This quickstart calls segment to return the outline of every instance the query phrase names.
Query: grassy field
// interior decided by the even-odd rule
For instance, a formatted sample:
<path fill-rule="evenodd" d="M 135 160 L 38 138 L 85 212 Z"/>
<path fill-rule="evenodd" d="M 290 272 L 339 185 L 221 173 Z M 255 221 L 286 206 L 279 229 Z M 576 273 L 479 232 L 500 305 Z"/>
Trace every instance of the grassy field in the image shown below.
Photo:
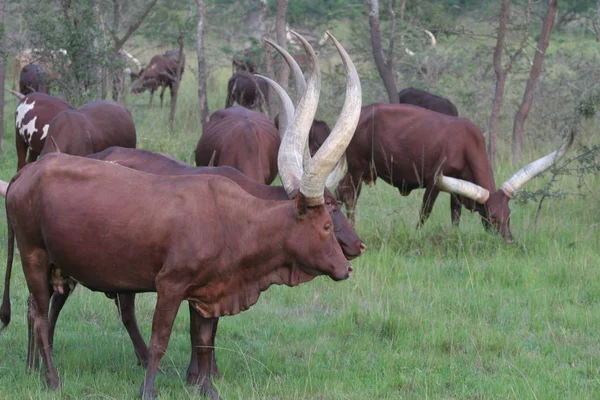
<path fill-rule="evenodd" d="M 441 194 L 430 220 L 420 232 L 415 230 L 422 192 L 418 191 L 406 198 L 381 181 L 374 188 L 365 188 L 358 205 L 357 230 L 369 250 L 353 263 L 355 274 L 347 281 L 337 283 L 322 277 L 296 288 L 273 287 L 263 294 L 257 305 L 240 315 L 221 319 L 216 354 L 223 377 L 213 382 L 224 399 L 597 399 L 600 395 L 600 273 L 597 265 L 599 241 L 599 202 L 594 196 L 551 199 L 544 204 L 538 234 L 533 230 L 536 204 L 512 202 L 512 231 L 517 244 L 507 245 L 498 237 L 484 232 L 478 215 L 465 212 L 459 230 L 450 229 L 449 196 Z M 54 359 L 63 383 L 61 391 L 49 392 L 39 374 L 25 373 L 27 290 L 17 256 L 12 283 L 13 322 L 0 336 L 0 399 L 128 399 L 136 396 L 144 375 L 113 304 L 103 295 L 78 286 L 62 313 L 56 333 Z M 188 73 L 184 80 L 175 134 L 168 135 L 168 108 L 149 107 L 147 94 L 126 99 L 138 126 L 139 147 L 172 154 L 188 162 L 193 162 L 193 150 L 201 133 L 197 119 L 195 77 Z M 185 375 L 190 351 L 187 306 L 181 307 L 156 384 L 161 399 L 199 398 L 192 388 L 185 386 Z M 16 164 L 12 118 L 15 103 L 12 99 L 6 106 L 4 157 L 0 162 L 0 179 L 8 180 L 13 175 Z M 137 317 L 145 336 L 149 338 L 155 295 L 138 295 Z M 226 71 L 220 71 L 209 82 L 211 110 L 224 106 Z M 542 147 L 526 147 L 522 158 L 530 161 L 551 151 L 554 142 Z M 0 217 L 0 259 L 6 259 L 6 222 Z M 495 173 L 499 185 L 515 171 L 501 164 Z M 586 184 L 592 194 L 600 187 L 597 178 L 587 177 Z M 529 191 L 542 186 L 547 178 L 543 176 L 528 185 Z M 559 185 L 570 188 L 575 183 L 565 178 Z"/>

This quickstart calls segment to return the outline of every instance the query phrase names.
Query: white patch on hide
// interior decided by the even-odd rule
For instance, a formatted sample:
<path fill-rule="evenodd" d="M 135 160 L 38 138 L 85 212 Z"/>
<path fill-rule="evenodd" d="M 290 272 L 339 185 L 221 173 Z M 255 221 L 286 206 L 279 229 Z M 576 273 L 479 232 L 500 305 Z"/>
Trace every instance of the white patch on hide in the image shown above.
<path fill-rule="evenodd" d="M 22 126 L 19 131 L 19 133 L 24 139 L 27 143 L 29 143 L 33 134 L 38 130 L 35 127 L 35 123 L 37 119 L 36 115 L 34 118 L 30 120 L 27 124 Z"/>
<path fill-rule="evenodd" d="M 27 104 L 27 98 L 25 101 L 20 104 L 17 108 L 16 113 L 16 125 L 17 129 L 21 128 L 23 121 L 24 118 L 28 111 L 32 110 L 34 108 L 35 102 L 34 100 L 31 104 Z"/>
<path fill-rule="evenodd" d="M 40 138 L 40 140 L 42 140 L 46 137 L 48 133 L 49 126 L 47 123 L 42 129 L 42 134 Z"/>

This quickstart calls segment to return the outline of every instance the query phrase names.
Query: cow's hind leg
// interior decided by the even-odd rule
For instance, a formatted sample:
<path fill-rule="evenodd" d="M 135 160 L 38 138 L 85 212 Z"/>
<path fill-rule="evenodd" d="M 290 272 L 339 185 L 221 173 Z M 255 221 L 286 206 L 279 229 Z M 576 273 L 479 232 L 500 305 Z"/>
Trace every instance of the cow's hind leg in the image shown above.
<path fill-rule="evenodd" d="M 165 93 L 166 87 L 167 86 L 162 86 L 161 92 L 160 94 L 160 98 L 161 108 L 163 107 L 164 91 Z M 171 94 L 172 96 L 172 91 Z"/>
<path fill-rule="evenodd" d="M 420 214 L 420 219 L 417 228 L 421 228 L 425 222 L 428 218 L 431 212 L 436 199 L 439 193 L 439 189 L 433 184 L 426 186 L 425 192 L 424 194 L 422 206 Z"/>
<path fill-rule="evenodd" d="M 139 363 L 145 367 L 148 367 L 149 354 L 147 345 L 142 336 L 136 321 L 135 310 L 135 294 L 116 294 L 115 303 L 118 308 L 121 320 L 127 331 L 133 344 L 136 355 Z"/>
<path fill-rule="evenodd" d="M 63 292 L 54 292 L 51 298 L 50 306 L 49 323 L 49 337 L 50 345 L 53 346 L 53 340 L 57 321 L 60 313 L 66 301 L 72 290 L 70 285 L 66 284 L 63 287 Z"/>
<path fill-rule="evenodd" d="M 49 336 L 48 316 L 50 293 L 49 279 L 50 275 L 50 265 L 46 251 L 43 249 L 23 252 L 22 263 L 24 274 L 26 278 L 29 290 L 32 295 L 34 304 L 32 311 L 34 334 L 38 339 L 43 360 L 46 368 L 45 375 L 46 382 L 50 388 L 57 389 L 60 385 L 60 379 L 57 371 L 53 364 Z"/>
<path fill-rule="evenodd" d="M 26 368 L 28 372 L 35 370 L 39 370 L 40 357 L 40 353 L 39 342 L 37 336 L 34 331 L 34 325 L 35 303 L 31 294 L 28 297 L 27 306 L 27 315 L 28 337 L 28 344 L 26 360 Z"/>
<path fill-rule="evenodd" d="M 451 220 L 452 224 L 454 227 L 458 227 L 459 225 L 461 215 L 462 207 L 461 203 L 459 199 L 456 195 L 452 194 L 450 194 L 450 198 Z"/>

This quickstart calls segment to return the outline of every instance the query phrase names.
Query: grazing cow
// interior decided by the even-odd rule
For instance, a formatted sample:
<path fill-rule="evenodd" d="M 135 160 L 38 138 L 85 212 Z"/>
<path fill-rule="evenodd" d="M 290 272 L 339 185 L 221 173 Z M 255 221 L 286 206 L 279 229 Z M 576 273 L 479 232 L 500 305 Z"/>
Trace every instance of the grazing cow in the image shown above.
<path fill-rule="evenodd" d="M 61 75 L 59 71 L 62 68 L 67 68 L 70 64 L 66 50 L 60 49 L 57 51 L 33 49 L 25 49 L 14 56 L 13 69 L 13 89 L 17 90 L 17 78 L 24 67 L 29 64 L 37 64 L 45 74 L 46 85 L 48 84 L 53 80 L 60 79 Z"/>
<path fill-rule="evenodd" d="M 153 56 L 146 68 L 141 69 L 138 73 L 130 72 L 132 83 L 132 93 L 137 94 L 149 90 L 151 94 L 150 101 L 150 105 L 152 102 L 154 91 L 162 87 L 160 95 L 161 105 L 162 108 L 164 94 L 166 87 L 170 89 L 171 97 L 173 94 L 173 86 L 177 79 L 177 72 L 179 57 L 179 50 L 170 50 L 161 55 Z M 185 62 L 185 55 L 181 54 L 181 76 L 183 75 Z"/>
<path fill-rule="evenodd" d="M 144 399 L 154 398 L 154 383 L 160 360 L 166 350 L 173 323 L 181 302 L 187 299 L 197 313 L 193 328 L 200 373 L 197 383 L 202 393 L 216 400 L 218 396 L 211 382 L 211 353 L 208 347 L 215 328 L 214 319 L 226 315 L 234 315 L 247 309 L 258 301 L 260 293 L 273 284 L 297 285 L 324 274 L 335 280 L 346 280 L 353 271 L 335 238 L 333 223 L 324 205 L 325 180 L 349 142 L 359 117 L 361 97 L 358 75 L 350 59 L 339 43 L 332 37 L 347 67 L 348 90 L 340 121 L 323 147 L 306 166 L 293 160 L 302 160 L 302 150 L 295 145 L 307 142 L 308 125 L 316 112 L 320 76 L 314 51 L 310 47 L 313 71 L 298 112 L 283 140 L 279 158 L 282 181 L 290 200 L 275 201 L 259 199 L 249 194 L 229 179 L 219 176 L 158 176 L 140 172 L 111 163 L 61 154 L 49 155 L 19 171 L 7 190 L 6 205 L 9 234 L 9 251 L 7 267 L 7 283 L 10 276 L 15 237 L 21 254 L 23 270 L 32 298 L 31 313 L 46 371 L 46 382 L 52 388 L 60 387 L 60 379 L 52 360 L 47 318 L 50 293 L 48 277 L 52 286 L 62 285 L 64 279 L 73 279 L 93 290 L 108 293 L 158 292 L 150 345 L 150 360 L 140 392 Z M 0 310 L 0 320 L 5 327 L 11 318 L 7 285 Z M 269 241 L 255 241 L 256 237 L 269 237 Z"/>
<path fill-rule="evenodd" d="M 378 177 L 397 188 L 404 197 L 414 189 L 425 188 L 419 223 L 421 227 L 429 215 L 440 190 L 452 193 L 451 200 L 451 219 L 456 226 L 459 222 L 462 204 L 469 210 L 479 212 L 486 227 L 494 226 L 506 242 L 511 242 L 509 200 L 522 185 L 548 168 L 566 152 L 572 143 L 573 135 L 567 136 L 560 150 L 525 167 L 496 190 L 493 171 L 487 156 L 483 133 L 468 119 L 453 117 L 410 105 L 380 103 L 363 107 L 356 132 L 346 152 L 348 163 L 348 172 L 336 190 L 337 199 L 346 204 L 349 219 L 353 222 L 356 204 L 363 182 L 374 183 Z"/>
<path fill-rule="evenodd" d="M 36 92 L 30 94 L 25 96 L 17 92 L 9 91 L 21 100 L 20 101 L 15 112 L 15 140 L 17 155 L 17 171 L 27 164 L 35 161 L 43 150 L 50 123 L 54 117 L 63 111 L 74 109 L 71 105 L 58 98 Z"/>
<path fill-rule="evenodd" d="M 20 93 L 26 95 L 31 93 L 36 92 L 44 93 L 49 95 L 50 93 L 49 89 L 45 81 L 44 73 L 38 64 L 28 64 L 24 66 L 20 73 L 19 83 L 19 87 Z"/>
<path fill-rule="evenodd" d="M 101 151 L 111 146 L 136 147 L 136 129 L 131 114 L 128 109 L 118 103 L 101 100 L 99 101 L 91 102 L 77 109 L 63 111 L 52 120 L 47 131 L 49 136 L 53 140 L 46 140 L 40 155 L 43 156 L 48 153 L 59 152 L 74 155 L 84 156 Z"/>
<path fill-rule="evenodd" d="M 135 57 L 125 50 L 123 49 L 116 52 L 116 64 L 111 72 L 112 79 L 112 98 L 114 101 L 118 101 L 120 95 L 124 96 L 126 92 L 126 76 L 131 74 L 132 70 L 129 66 L 135 66 L 138 70 L 142 69 L 141 63 Z"/>
<path fill-rule="evenodd" d="M 454 116 L 458 116 L 458 112 L 456 106 L 451 101 L 447 99 L 428 92 L 427 91 L 410 87 L 412 88 L 406 88 L 399 92 L 399 104 L 409 104 L 424 108 L 444 114 Z"/>
<path fill-rule="evenodd" d="M 204 131 L 198 142 L 195 152 L 196 166 L 208 166 L 212 158 L 215 166 L 230 166 L 237 169 L 255 181 L 261 183 L 270 184 L 277 175 L 277 155 L 280 143 L 280 135 L 276 127 L 264 114 L 236 105 L 236 106 L 215 112 L 204 127 Z"/>
<path fill-rule="evenodd" d="M 248 72 L 242 71 L 238 72 L 235 72 L 229 80 L 227 88 L 226 108 L 230 107 L 235 103 L 247 108 L 259 110 L 265 109 L 268 99 L 268 85 L 265 80 Z"/>

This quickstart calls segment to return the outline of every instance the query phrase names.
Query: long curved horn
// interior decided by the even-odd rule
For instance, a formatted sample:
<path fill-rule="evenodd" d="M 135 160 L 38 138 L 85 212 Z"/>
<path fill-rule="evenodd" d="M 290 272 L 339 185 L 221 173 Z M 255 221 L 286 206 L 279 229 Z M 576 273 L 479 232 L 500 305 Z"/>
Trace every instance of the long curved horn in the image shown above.
<path fill-rule="evenodd" d="M 482 204 L 488 200 L 489 196 L 489 191 L 482 187 L 468 181 L 444 176 L 441 172 L 436 175 L 436 185 L 439 190 L 463 196 Z"/>
<path fill-rule="evenodd" d="M 12 94 L 20 100 L 23 100 L 25 97 L 25 95 L 21 94 L 21 93 L 11 89 L 8 89 L 8 88 L 4 90 L 6 90 Z"/>
<path fill-rule="evenodd" d="M 344 153 L 353 135 L 359 120 L 362 102 L 360 81 L 356 69 L 346 51 L 337 40 L 327 31 L 328 36 L 334 43 L 343 61 L 346 72 L 347 82 L 345 102 L 339 117 L 331 133 L 310 161 L 301 180 L 300 191 L 307 199 L 308 206 L 324 203 L 323 195 L 326 178 Z"/>
<path fill-rule="evenodd" d="M 333 170 L 328 176 L 325 183 L 326 187 L 333 191 L 341 180 L 345 175 L 348 167 L 347 163 L 346 154 L 344 153 L 336 165 Z"/>
<path fill-rule="evenodd" d="M 293 121 L 287 127 L 286 132 L 283 137 L 278 154 L 278 167 L 282 183 L 286 191 L 291 198 L 296 195 L 301 183 L 304 172 L 303 165 L 303 150 L 307 142 L 311 124 L 317 109 L 320 91 L 321 76 L 318 61 L 315 52 L 308 42 L 298 33 L 291 31 L 301 42 L 306 52 L 309 56 L 311 72 L 307 81 L 307 87 L 297 106 Z"/>
<path fill-rule="evenodd" d="M 548 169 L 562 158 L 566 152 L 570 149 L 574 140 L 575 133 L 575 129 L 570 129 L 563 139 L 563 141 L 560 148 L 546 156 L 539 159 L 527 165 L 517 172 L 502 185 L 501 190 L 510 198 L 512 198 L 515 192 L 519 190 L 523 185 Z"/>
<path fill-rule="evenodd" d="M 431 43 L 431 47 L 434 48 L 436 47 L 436 39 L 432 32 L 431 32 L 428 30 L 424 30 L 425 33 L 429 36 Z"/>
<path fill-rule="evenodd" d="M 279 52 L 284 59 L 287 63 L 292 73 L 292 75 L 295 81 L 296 95 L 296 101 L 298 104 L 302 96 L 306 89 L 306 82 L 303 73 L 295 59 L 291 55 L 289 52 L 275 43 L 270 40 L 265 38 L 264 40 Z"/>
<path fill-rule="evenodd" d="M 285 132 L 290 124 L 294 117 L 295 110 L 292 102 L 289 96 L 286 92 L 278 83 L 267 77 L 259 74 L 253 74 L 257 77 L 265 80 L 275 91 L 279 96 L 281 100 L 284 110 L 286 124 L 283 126 L 280 125 L 279 130 L 282 137 Z"/>
<path fill-rule="evenodd" d="M 7 191 L 9 184 L 10 183 L 0 180 L 0 194 L 2 197 L 6 197 Z"/>
<path fill-rule="evenodd" d="M 142 65 L 140 61 L 127 51 L 123 49 L 121 49 L 121 50 L 125 56 L 129 57 L 128 58 L 134 62 L 137 67 L 138 71 L 142 68 Z"/>

